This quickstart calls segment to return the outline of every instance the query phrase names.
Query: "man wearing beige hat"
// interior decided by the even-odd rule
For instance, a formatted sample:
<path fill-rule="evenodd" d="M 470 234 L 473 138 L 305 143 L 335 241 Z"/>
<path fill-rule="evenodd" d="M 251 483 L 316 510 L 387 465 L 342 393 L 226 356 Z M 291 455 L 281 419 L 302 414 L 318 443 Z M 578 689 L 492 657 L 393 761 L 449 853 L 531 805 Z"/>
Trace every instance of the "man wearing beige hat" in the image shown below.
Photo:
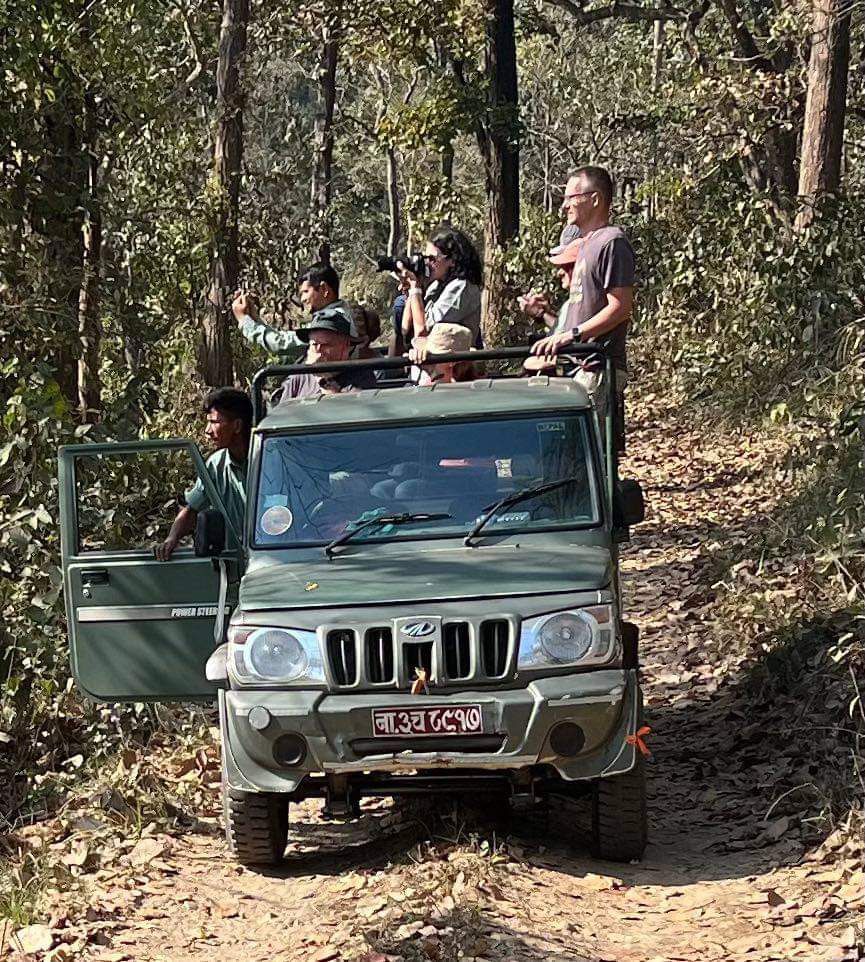
<path fill-rule="evenodd" d="M 448 383 L 476 380 L 475 367 L 471 361 L 444 362 L 435 364 L 426 364 L 426 358 L 431 355 L 468 352 L 471 348 L 473 339 L 472 331 L 460 325 L 444 322 L 439 322 L 433 326 L 428 337 L 416 340 L 414 345 L 407 355 L 412 362 L 420 368 L 419 384 Z"/>

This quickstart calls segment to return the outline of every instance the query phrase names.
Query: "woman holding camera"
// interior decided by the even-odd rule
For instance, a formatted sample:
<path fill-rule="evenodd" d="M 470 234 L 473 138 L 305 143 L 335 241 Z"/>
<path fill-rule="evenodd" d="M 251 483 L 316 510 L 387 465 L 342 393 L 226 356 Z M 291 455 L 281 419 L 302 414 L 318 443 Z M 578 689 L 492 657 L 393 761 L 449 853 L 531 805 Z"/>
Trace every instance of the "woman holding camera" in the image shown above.
<path fill-rule="evenodd" d="M 427 284 L 425 291 L 421 285 L 423 279 L 413 272 L 403 269 L 409 283 L 403 318 L 403 332 L 411 337 L 412 342 L 427 337 L 435 324 L 443 322 L 460 325 L 470 330 L 473 346 L 482 346 L 480 327 L 482 271 L 479 255 L 469 238 L 462 231 L 444 226 L 428 241 L 424 256 Z"/>

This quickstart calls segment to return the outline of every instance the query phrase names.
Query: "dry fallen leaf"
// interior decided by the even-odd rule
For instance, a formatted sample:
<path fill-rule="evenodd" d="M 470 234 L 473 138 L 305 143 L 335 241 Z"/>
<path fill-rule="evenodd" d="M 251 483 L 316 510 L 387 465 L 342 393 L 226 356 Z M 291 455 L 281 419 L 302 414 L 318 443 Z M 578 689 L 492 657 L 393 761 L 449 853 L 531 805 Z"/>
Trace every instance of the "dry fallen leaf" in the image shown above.
<path fill-rule="evenodd" d="M 89 846 L 85 841 L 81 840 L 72 844 L 71 850 L 62 857 L 61 861 L 65 864 L 69 866 L 81 867 L 86 863 L 89 855 Z"/>
<path fill-rule="evenodd" d="M 340 958 L 340 954 L 338 950 L 331 948 L 325 948 L 320 950 L 310 957 L 311 962 L 329 962 Z"/>
<path fill-rule="evenodd" d="M 129 853 L 128 857 L 132 865 L 140 867 L 146 865 L 156 858 L 164 854 L 166 850 L 167 846 L 164 840 L 153 838 L 143 838 L 135 844 L 135 845 Z"/>
<path fill-rule="evenodd" d="M 410 939 L 418 933 L 423 927 L 423 923 L 419 921 L 415 921 L 399 926 L 394 933 L 394 938 L 400 941 Z"/>
<path fill-rule="evenodd" d="M 37 955 L 47 952 L 51 949 L 54 943 L 54 935 L 49 927 L 43 924 L 32 924 L 17 930 L 13 937 L 13 944 L 20 946 L 20 950 L 26 954 Z"/>

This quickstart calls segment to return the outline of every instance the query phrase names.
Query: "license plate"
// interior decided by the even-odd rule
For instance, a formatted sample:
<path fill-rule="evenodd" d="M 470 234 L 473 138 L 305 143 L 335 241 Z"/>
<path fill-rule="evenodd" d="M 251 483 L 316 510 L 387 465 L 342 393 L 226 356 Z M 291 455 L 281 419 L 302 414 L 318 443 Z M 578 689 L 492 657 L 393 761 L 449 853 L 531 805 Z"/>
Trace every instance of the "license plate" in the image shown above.
<path fill-rule="evenodd" d="M 405 709 L 400 708 L 372 709 L 373 736 L 380 737 L 455 735 L 483 733 L 481 705 L 434 706 Z"/>

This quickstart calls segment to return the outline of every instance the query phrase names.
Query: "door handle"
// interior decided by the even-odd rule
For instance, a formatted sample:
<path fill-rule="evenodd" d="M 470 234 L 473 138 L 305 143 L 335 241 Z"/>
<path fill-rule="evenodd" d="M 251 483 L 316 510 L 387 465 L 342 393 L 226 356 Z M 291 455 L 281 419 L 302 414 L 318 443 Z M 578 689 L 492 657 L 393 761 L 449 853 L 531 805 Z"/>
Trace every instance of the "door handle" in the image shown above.
<path fill-rule="evenodd" d="M 89 587 L 96 585 L 108 585 L 110 580 L 108 571 L 104 569 L 83 569 L 81 572 L 81 578 L 82 586 Z"/>

